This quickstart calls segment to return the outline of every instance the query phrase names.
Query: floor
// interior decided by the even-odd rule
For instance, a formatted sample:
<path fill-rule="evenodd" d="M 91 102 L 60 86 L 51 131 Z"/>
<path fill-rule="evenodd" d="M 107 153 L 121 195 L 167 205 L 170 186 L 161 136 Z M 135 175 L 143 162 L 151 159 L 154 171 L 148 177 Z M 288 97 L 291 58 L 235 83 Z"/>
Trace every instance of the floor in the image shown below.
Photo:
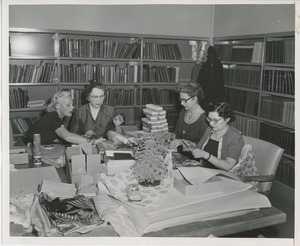
<path fill-rule="evenodd" d="M 279 182 L 275 181 L 273 184 L 271 194 L 269 195 L 269 199 L 272 205 L 276 207 L 287 214 L 287 223 L 280 224 L 257 230 L 254 230 L 250 232 L 235 234 L 227 237 L 257 237 L 259 234 L 267 238 L 294 238 L 294 220 L 295 222 L 294 213 L 295 215 L 294 208 L 294 189 L 290 188 L 290 187 Z"/>

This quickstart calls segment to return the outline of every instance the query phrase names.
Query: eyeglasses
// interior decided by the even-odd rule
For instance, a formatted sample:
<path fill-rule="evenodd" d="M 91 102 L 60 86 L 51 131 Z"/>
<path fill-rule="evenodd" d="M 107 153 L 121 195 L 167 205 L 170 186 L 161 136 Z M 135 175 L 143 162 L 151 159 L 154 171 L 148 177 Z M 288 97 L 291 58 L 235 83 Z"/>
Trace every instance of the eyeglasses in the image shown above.
<path fill-rule="evenodd" d="M 90 95 L 91 98 L 95 100 L 98 99 L 104 99 L 105 95 L 98 96 L 94 96 Z"/>
<path fill-rule="evenodd" d="M 212 122 L 216 124 L 221 120 L 224 118 L 222 116 L 222 118 L 215 120 L 217 119 L 213 119 L 207 118 L 206 119 L 210 124 Z"/>
<path fill-rule="evenodd" d="M 194 97 L 193 95 L 192 97 L 191 97 L 187 99 L 181 99 L 180 97 L 179 101 L 182 102 L 187 103 L 190 99 Z"/>

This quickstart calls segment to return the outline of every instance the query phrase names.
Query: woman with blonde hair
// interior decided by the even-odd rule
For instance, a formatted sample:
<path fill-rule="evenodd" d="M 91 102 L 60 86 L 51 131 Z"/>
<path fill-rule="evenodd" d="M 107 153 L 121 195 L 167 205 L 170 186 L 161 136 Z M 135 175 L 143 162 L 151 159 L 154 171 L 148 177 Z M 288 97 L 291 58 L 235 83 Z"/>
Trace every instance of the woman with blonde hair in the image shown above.
<path fill-rule="evenodd" d="M 49 144 L 56 140 L 62 140 L 66 141 L 70 143 L 77 144 L 87 142 L 91 142 L 90 139 L 84 137 L 74 133 L 69 132 L 64 125 L 64 118 L 71 116 L 74 108 L 72 99 L 69 91 L 62 90 L 55 93 L 52 98 L 46 109 L 47 113 L 38 120 L 35 123 L 28 131 L 23 139 L 24 143 L 33 142 L 33 134 L 41 134 L 41 144 Z M 100 138 L 92 141 L 93 145 L 102 140 Z"/>

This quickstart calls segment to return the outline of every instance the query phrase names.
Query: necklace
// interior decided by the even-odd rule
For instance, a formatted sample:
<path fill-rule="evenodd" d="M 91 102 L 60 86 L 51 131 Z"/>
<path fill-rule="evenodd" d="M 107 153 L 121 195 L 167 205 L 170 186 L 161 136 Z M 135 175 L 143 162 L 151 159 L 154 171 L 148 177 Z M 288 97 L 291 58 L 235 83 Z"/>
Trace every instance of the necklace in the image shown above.
<path fill-rule="evenodd" d="M 195 109 L 191 109 L 187 111 L 186 110 L 185 117 L 185 122 L 188 124 L 194 123 L 200 116 L 204 111 L 200 106 L 201 105 L 197 105 L 197 106 L 193 108 Z"/>

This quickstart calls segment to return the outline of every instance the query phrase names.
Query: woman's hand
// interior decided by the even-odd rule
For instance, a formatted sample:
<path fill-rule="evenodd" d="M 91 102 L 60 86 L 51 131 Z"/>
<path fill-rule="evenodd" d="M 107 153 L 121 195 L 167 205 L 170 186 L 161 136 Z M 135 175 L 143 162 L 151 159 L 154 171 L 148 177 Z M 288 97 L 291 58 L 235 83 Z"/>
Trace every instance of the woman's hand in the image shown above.
<path fill-rule="evenodd" d="M 168 132 L 164 134 L 159 140 L 162 145 L 166 143 L 165 142 L 173 141 L 172 140 L 176 137 L 174 133 L 172 133 Z"/>
<path fill-rule="evenodd" d="M 130 143 L 130 144 L 134 145 L 138 145 L 138 141 L 137 138 L 132 137 L 128 137 L 128 139 Z"/>
<path fill-rule="evenodd" d="M 117 115 L 113 118 L 113 122 L 115 126 L 120 126 L 123 122 L 124 124 L 124 117 L 123 119 L 122 115 L 119 114 Z"/>
<path fill-rule="evenodd" d="M 200 149 L 194 149 L 193 148 L 192 153 L 195 158 L 205 158 L 205 154 L 206 152 Z"/>
<path fill-rule="evenodd" d="M 181 143 L 180 139 L 175 139 L 171 141 L 169 147 L 171 149 L 175 149 L 179 146 L 183 144 Z"/>
<path fill-rule="evenodd" d="M 94 140 L 93 143 L 94 144 L 95 144 L 106 141 L 106 139 L 102 137 L 99 138 Z"/>
<path fill-rule="evenodd" d="M 86 138 L 91 138 L 96 135 L 95 132 L 91 131 L 93 130 L 88 130 L 83 136 Z"/>

